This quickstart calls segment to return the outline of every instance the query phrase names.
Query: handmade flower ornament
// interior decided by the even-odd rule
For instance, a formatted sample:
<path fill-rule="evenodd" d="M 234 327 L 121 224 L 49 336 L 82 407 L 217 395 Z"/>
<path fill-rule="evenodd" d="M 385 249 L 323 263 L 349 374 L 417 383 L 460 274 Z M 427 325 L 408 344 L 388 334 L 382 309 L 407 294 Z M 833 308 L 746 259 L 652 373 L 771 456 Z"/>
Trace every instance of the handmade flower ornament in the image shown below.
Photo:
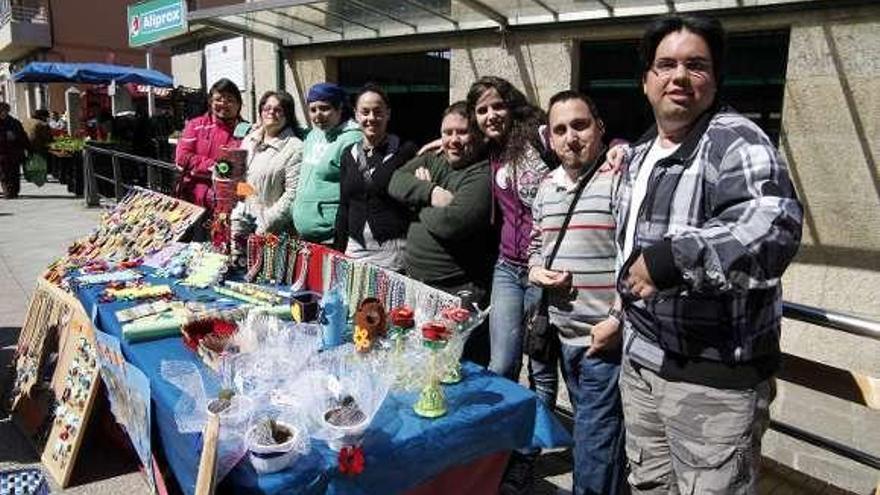
<path fill-rule="evenodd" d="M 354 476 L 361 474 L 365 467 L 365 458 L 363 450 L 360 446 L 346 446 L 339 450 L 338 458 L 339 470 L 343 475 Z"/>

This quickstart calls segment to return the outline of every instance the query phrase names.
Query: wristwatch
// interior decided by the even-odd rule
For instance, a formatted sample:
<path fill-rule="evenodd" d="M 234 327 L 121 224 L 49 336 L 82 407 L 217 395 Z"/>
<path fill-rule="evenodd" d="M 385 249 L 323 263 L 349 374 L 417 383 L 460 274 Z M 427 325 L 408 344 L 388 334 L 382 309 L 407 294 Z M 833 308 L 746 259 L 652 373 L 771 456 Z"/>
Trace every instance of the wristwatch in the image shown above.
<path fill-rule="evenodd" d="M 608 312 L 607 316 L 615 318 L 619 322 L 623 322 L 623 312 L 617 308 L 611 307 Z"/>

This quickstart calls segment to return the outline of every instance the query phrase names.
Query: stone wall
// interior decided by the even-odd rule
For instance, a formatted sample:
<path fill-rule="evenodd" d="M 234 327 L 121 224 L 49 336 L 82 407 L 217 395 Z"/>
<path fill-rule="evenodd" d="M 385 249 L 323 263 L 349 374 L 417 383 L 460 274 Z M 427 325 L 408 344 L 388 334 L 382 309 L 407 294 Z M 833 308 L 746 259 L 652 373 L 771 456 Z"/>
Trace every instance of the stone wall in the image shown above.
<path fill-rule="evenodd" d="M 806 212 L 803 242 L 798 258 L 785 276 L 785 300 L 880 319 L 880 184 L 877 161 L 880 157 L 880 34 L 880 11 L 862 11 L 848 18 L 817 16 L 792 26 L 783 110 L 783 135 L 782 146 Z M 773 417 L 873 454 L 880 455 L 880 412 L 812 392 L 801 387 L 780 383 L 779 395 L 773 406 Z M 782 343 L 785 351 L 812 360 L 880 378 L 880 342 L 804 324 L 786 321 Z M 785 464 L 860 494 L 872 491 L 878 482 L 878 472 L 773 433 L 766 437 L 765 453 Z"/>
<path fill-rule="evenodd" d="M 493 43 L 467 40 L 461 47 L 451 49 L 450 72 L 450 102 L 464 99 L 471 84 L 481 76 L 490 75 L 501 77 L 509 81 L 523 92 L 532 103 L 544 107 L 552 95 L 561 90 L 571 88 L 573 81 L 573 65 L 576 58 L 572 52 L 573 42 L 569 40 L 563 41 L 536 40 L 512 35 L 503 39 L 499 38 Z"/>

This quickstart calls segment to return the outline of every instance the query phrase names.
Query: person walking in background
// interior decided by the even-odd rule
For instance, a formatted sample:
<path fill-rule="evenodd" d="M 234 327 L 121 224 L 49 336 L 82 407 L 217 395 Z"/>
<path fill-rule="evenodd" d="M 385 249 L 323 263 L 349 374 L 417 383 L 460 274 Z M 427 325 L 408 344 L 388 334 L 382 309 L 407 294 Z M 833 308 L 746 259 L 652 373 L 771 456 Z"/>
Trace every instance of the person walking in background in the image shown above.
<path fill-rule="evenodd" d="M 558 331 L 561 367 L 574 413 L 574 460 L 573 493 L 577 495 L 617 495 L 624 484 L 625 463 L 621 401 L 618 386 L 620 363 L 620 314 L 612 309 L 616 299 L 614 279 L 616 254 L 612 209 L 617 181 L 615 171 L 598 169 L 604 161 L 604 125 L 592 100 L 579 92 L 564 91 L 552 96 L 548 106 L 548 125 L 550 144 L 561 164 L 541 182 L 532 207 L 533 227 L 529 260 L 529 281 L 545 290 L 550 322 Z M 550 362 L 530 361 L 535 374 L 556 373 L 557 363 L 554 358 Z"/>
<path fill-rule="evenodd" d="M 654 112 L 655 124 L 626 154 L 617 207 L 618 289 L 624 305 L 624 354 L 620 382 L 627 433 L 626 449 L 631 465 L 630 484 L 634 493 L 757 494 L 762 439 L 769 420 L 769 406 L 774 396 L 774 374 L 780 365 L 781 278 L 800 244 L 803 214 L 784 161 L 765 133 L 754 123 L 718 100 L 724 56 L 724 30 L 718 20 L 693 14 L 662 17 L 649 24 L 642 40 L 643 90 Z"/>
<path fill-rule="evenodd" d="M 9 114 L 10 110 L 9 104 L 5 102 L 0 102 L 0 184 L 5 199 L 16 199 L 19 195 L 21 184 L 21 166 L 24 160 L 29 144 L 27 136 L 20 122 Z"/>
<path fill-rule="evenodd" d="M 390 270 L 401 272 L 404 268 L 404 255 L 409 216 L 405 208 L 388 194 L 388 185 L 394 172 L 401 166 L 415 156 L 416 146 L 410 142 L 402 142 L 398 136 L 387 132 L 388 124 L 391 117 L 391 109 L 386 93 L 378 86 L 369 83 L 359 91 L 355 101 L 355 117 L 363 133 L 362 141 L 352 144 L 343 150 L 341 162 L 340 203 L 336 227 L 336 249 L 355 259 L 365 261 Z"/>
<path fill-rule="evenodd" d="M 340 180 L 341 158 L 344 149 L 362 139 L 363 135 L 358 124 L 352 118 L 345 91 L 334 83 L 320 83 L 311 87 L 307 95 L 308 113 L 313 127 L 308 131 L 304 141 L 304 148 L 298 188 L 291 210 L 294 227 L 302 239 L 318 243 L 332 243 L 335 239 L 335 228 L 340 198 Z"/>
<path fill-rule="evenodd" d="M 191 203 L 204 207 L 209 211 L 206 218 L 210 219 L 214 204 L 214 197 L 212 175 L 214 165 L 223 160 L 225 150 L 238 148 L 242 139 L 249 130 L 249 126 L 240 116 L 242 101 L 239 89 L 231 80 L 223 78 L 217 81 L 208 92 L 209 108 L 208 112 L 187 122 L 182 135 L 177 145 L 175 162 L 180 173 L 176 187 L 176 196 Z"/>
<path fill-rule="evenodd" d="M 23 127 L 30 143 L 30 152 L 38 154 L 44 158 L 46 158 L 48 154 L 49 145 L 52 141 L 52 131 L 48 121 L 49 119 L 49 112 L 45 109 L 37 109 L 30 118 L 25 120 Z"/>

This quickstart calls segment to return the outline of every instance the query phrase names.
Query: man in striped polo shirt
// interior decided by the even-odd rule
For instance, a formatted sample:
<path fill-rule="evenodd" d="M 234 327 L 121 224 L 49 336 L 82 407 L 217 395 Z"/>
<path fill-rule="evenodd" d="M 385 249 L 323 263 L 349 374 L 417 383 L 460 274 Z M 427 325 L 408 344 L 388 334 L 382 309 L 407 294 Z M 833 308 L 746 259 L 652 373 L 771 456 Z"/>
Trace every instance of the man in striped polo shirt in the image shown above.
<path fill-rule="evenodd" d="M 550 322 L 559 329 L 561 367 L 574 410 L 574 494 L 617 494 L 623 482 L 625 459 L 623 452 L 623 419 L 617 382 L 620 364 L 620 323 L 615 310 L 615 223 L 612 211 L 616 181 L 614 171 L 591 171 L 603 161 L 605 148 L 603 144 L 604 126 L 592 101 L 585 95 L 572 91 L 563 91 L 551 97 L 548 110 L 550 146 L 559 158 L 562 165 L 548 174 L 541 183 L 533 205 L 534 222 L 529 263 L 529 281 L 548 290 Z M 572 201 L 577 202 L 557 253 L 548 269 L 545 263 L 553 250 Z M 543 363 L 533 359 L 528 363 L 537 376 L 538 369 L 555 368 L 557 363 Z M 578 195 L 581 180 L 589 180 Z"/>

